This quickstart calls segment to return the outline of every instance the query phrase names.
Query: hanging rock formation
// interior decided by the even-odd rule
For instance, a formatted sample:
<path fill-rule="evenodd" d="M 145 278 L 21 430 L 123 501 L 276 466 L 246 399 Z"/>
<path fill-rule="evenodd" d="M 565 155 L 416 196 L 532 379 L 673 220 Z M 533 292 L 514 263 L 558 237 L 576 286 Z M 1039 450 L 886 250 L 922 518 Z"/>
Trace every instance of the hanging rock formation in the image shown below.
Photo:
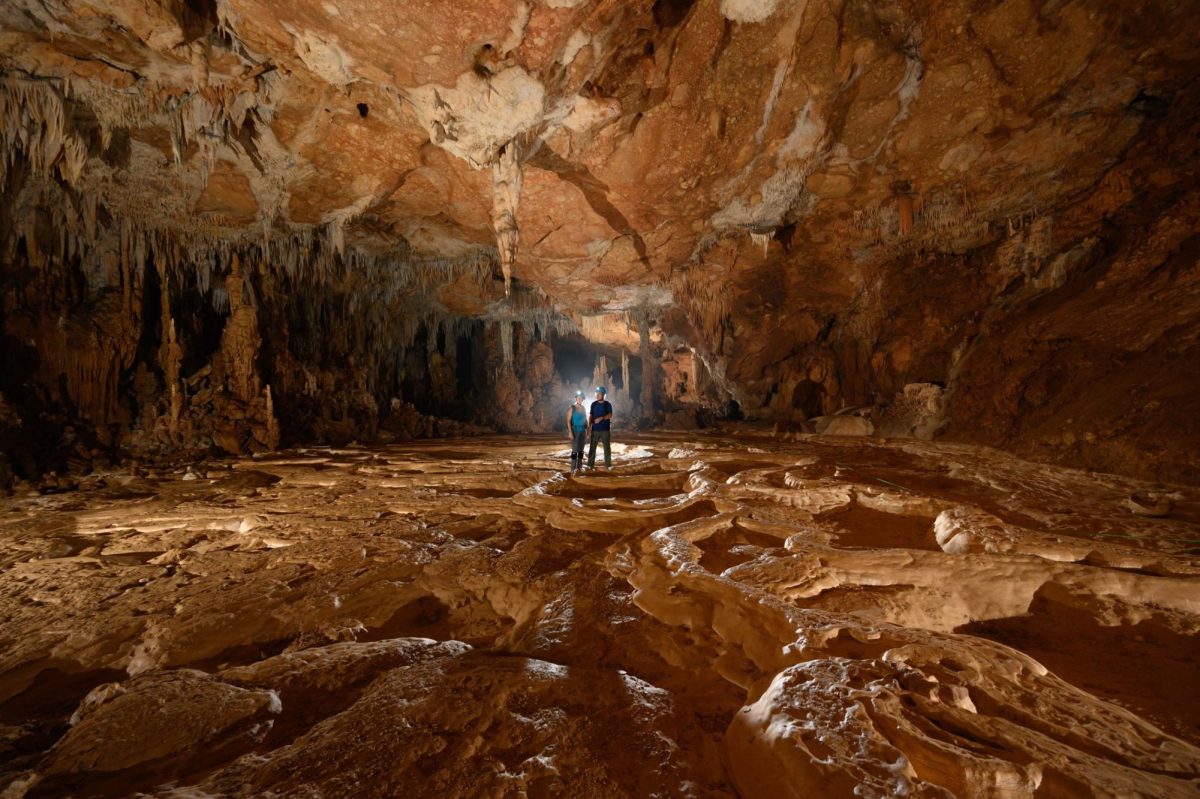
<path fill-rule="evenodd" d="M 349 406 L 321 411 L 335 422 L 370 408 L 385 417 L 410 359 L 400 355 L 431 319 L 491 321 L 537 305 L 566 331 L 598 316 L 624 314 L 635 292 L 663 293 L 654 360 L 683 344 L 712 378 L 697 404 L 787 423 L 863 406 L 897 419 L 907 384 L 943 389 L 936 423 L 883 426 L 1008 447 L 1037 458 L 1188 480 L 1200 475 L 1188 434 L 1195 434 L 1197 308 L 1194 260 L 1196 59 L 1192 8 L 1167 0 L 1127 9 L 1074 2 L 1039 8 L 1017 0 L 936 4 L 683 1 L 422 3 L 404 9 L 234 0 L 191 6 L 111 2 L 80 16 L 22 0 L 5 8 L 0 82 L 6 351 L 40 341 L 36 367 L 8 355 L 2 390 L 21 416 L 49 413 L 108 447 L 145 411 L 133 406 L 141 363 L 178 429 L 222 319 L 189 329 L 193 288 L 224 307 L 233 253 L 242 255 L 262 344 L 254 376 L 274 390 L 284 439 L 307 427 L 290 397 L 322 390 L 318 373 L 357 349 Z M 418 284 L 386 328 L 301 352 L 309 308 L 279 309 L 265 275 L 292 285 L 311 279 L 342 281 L 340 315 Z M 143 334 L 169 338 L 169 317 L 184 355 L 178 376 L 138 352 Z M 175 305 L 138 317 L 149 255 Z M 640 341 L 589 340 L 600 349 L 644 358 Z M 382 288 L 367 272 L 394 263 L 395 288 Z M 245 403 L 251 364 L 243 359 L 232 392 Z M 672 412 L 665 390 L 645 417 Z M 33 275 L 58 294 L 32 299 Z M 453 264 L 480 266 L 476 281 Z"/>
<path fill-rule="evenodd" d="M 519 232 L 517 221 L 522 181 L 522 175 L 518 145 L 514 140 L 504 147 L 493 166 L 493 197 L 492 220 L 496 235 L 501 270 L 503 275 L 506 296 L 511 296 L 511 283 L 513 275 L 513 268 L 517 255 Z"/>

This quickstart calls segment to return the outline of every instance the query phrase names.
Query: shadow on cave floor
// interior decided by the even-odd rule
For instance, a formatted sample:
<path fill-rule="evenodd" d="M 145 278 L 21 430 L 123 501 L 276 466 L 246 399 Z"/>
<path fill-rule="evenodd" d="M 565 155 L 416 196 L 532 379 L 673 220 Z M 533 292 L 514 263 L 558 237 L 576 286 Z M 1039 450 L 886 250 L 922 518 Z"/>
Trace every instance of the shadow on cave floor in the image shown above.
<path fill-rule="evenodd" d="M 1104 625 L 1091 613 L 1038 594 L 1025 616 L 968 623 L 954 631 L 986 638 L 1027 653 L 1068 682 L 1155 722 L 1165 731 L 1200 745 L 1200 681 L 1196 680 L 1200 634 L 1181 634 L 1150 618 L 1131 625 Z"/>

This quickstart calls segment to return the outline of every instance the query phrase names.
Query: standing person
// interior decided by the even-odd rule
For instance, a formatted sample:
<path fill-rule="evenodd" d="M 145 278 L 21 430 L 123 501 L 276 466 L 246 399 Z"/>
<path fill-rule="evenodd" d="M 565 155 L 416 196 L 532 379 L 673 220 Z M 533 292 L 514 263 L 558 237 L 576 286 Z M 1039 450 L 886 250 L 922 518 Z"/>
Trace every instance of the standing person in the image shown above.
<path fill-rule="evenodd" d="M 575 392 L 574 400 L 567 413 L 566 420 L 569 441 L 571 442 L 571 470 L 574 474 L 583 468 L 584 445 L 589 422 L 587 413 L 584 406 L 584 393 L 581 389 Z"/>
<path fill-rule="evenodd" d="M 601 386 L 596 388 L 596 400 L 590 405 L 589 424 L 591 435 L 588 463 L 589 469 L 593 469 L 595 465 L 596 451 L 598 440 L 603 442 L 605 466 L 611 469 L 611 452 L 610 429 L 613 407 L 606 399 L 606 388 Z"/>

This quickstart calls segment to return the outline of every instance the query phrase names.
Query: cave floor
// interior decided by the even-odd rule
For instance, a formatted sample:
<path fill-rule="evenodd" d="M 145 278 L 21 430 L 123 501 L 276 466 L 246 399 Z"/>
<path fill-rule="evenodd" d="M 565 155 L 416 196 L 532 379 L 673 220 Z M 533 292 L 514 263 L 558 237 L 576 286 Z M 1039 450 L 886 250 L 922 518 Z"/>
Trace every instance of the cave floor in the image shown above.
<path fill-rule="evenodd" d="M 0 501 L 0 787 L 6 796 L 508 796 L 839 796 L 844 795 L 1193 796 L 1200 783 L 1200 491 L 1028 463 L 994 451 L 952 444 L 809 436 L 783 444 L 764 434 L 618 433 L 613 467 L 568 477 L 566 439 L 543 436 L 443 440 L 382 447 L 307 448 L 169 473 L 90 475 L 73 491 Z M 1170 493 L 1170 514 L 1159 519 L 1131 512 L 1130 495 Z"/>

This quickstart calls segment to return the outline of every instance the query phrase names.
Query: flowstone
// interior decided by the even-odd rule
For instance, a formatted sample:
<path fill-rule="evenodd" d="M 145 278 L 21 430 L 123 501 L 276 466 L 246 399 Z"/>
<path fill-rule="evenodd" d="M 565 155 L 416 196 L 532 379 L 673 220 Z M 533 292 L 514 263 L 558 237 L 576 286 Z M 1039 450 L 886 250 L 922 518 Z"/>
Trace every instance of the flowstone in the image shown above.
<path fill-rule="evenodd" d="M 136 479 L 113 473 L 83 479 L 76 491 L 3 500 L 0 591 L 6 615 L 0 659 L 5 797 L 289 793 L 448 796 L 517 792 L 597 796 L 1042 796 L 1191 797 L 1200 783 L 1199 700 L 1189 681 L 1199 621 L 1198 491 L 1176 486 L 1170 516 L 1153 518 L 1128 511 L 1124 500 L 1149 489 L 1136 480 L 1057 469 L 962 445 L 811 436 L 783 446 L 754 431 L 714 434 L 617 436 L 614 469 L 564 477 L 568 454 L 557 436 L 301 450 Z"/>

